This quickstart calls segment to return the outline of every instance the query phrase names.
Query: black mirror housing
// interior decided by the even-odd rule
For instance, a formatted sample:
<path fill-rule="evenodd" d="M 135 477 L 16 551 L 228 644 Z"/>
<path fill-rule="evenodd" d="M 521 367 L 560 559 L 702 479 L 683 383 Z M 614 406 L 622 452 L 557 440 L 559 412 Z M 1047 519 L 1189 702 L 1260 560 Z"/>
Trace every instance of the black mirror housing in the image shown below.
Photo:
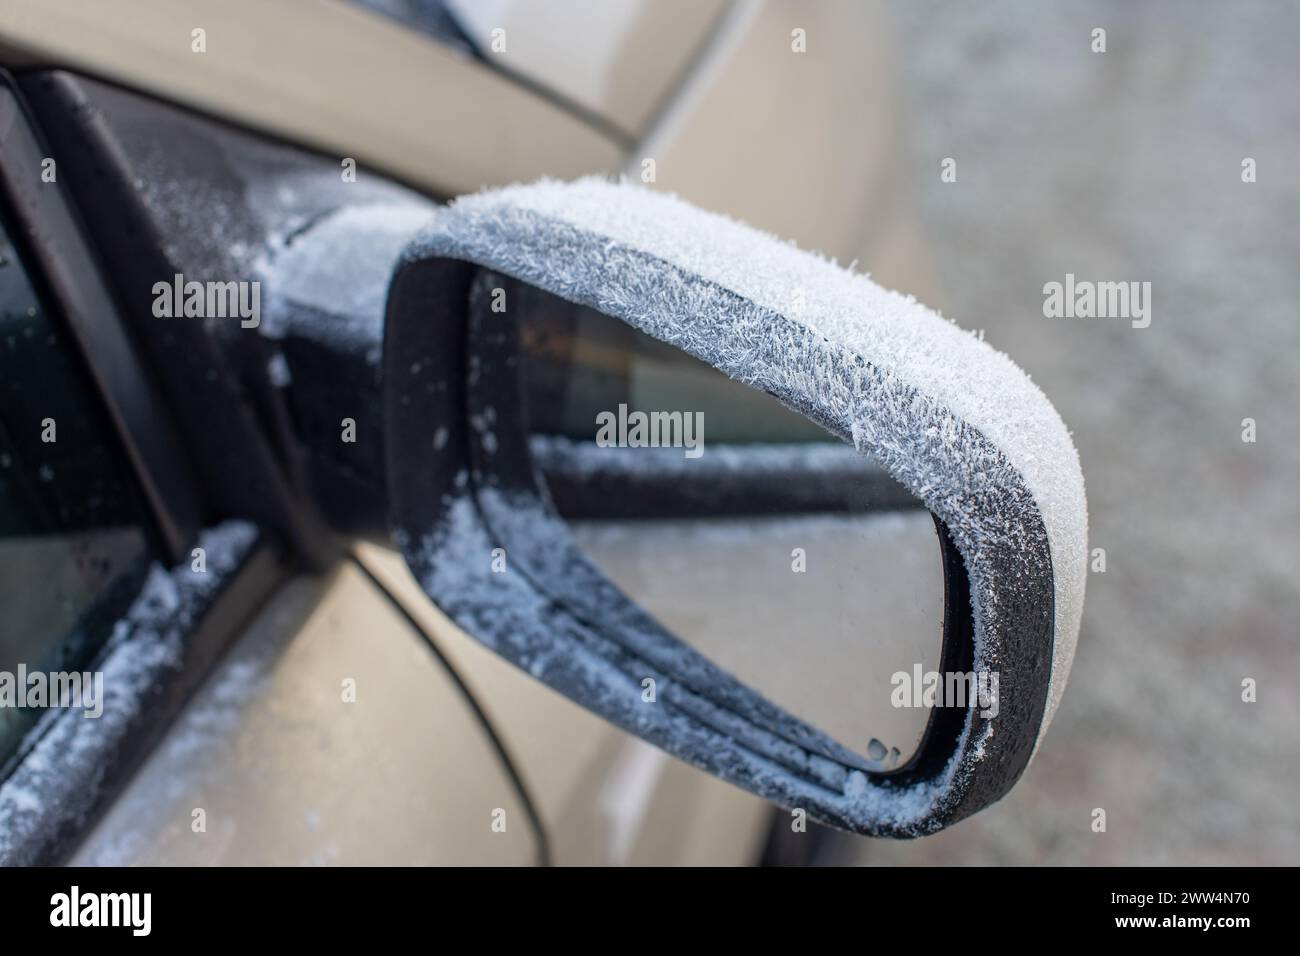
<path fill-rule="evenodd" d="M 904 837 L 932 833 L 994 802 L 1008 791 L 1028 764 L 1066 682 L 1082 609 L 1087 510 L 1078 460 L 1067 431 L 1045 397 L 1008 358 L 915 302 L 764 234 L 640 187 L 587 180 L 509 188 L 459 200 L 407 251 L 390 287 L 384 340 L 385 436 L 391 517 L 396 541 L 425 592 L 468 633 L 561 693 L 684 760 L 787 807 L 802 807 L 816 819 L 857 833 Z M 981 717 L 974 702 L 963 711 L 935 712 L 918 755 L 896 771 L 849 750 L 776 706 L 697 653 L 621 594 L 574 548 L 535 476 L 519 406 L 518 357 L 510 349 L 519 315 L 490 311 L 493 272 L 617 318 L 774 397 L 875 459 L 930 509 L 943 530 L 945 575 L 944 669 L 997 672 L 1000 704 L 995 717 Z M 511 557 L 509 573 L 493 573 L 490 558 L 497 548 Z M 654 703 L 642 697 L 646 679 L 659 689 Z"/>

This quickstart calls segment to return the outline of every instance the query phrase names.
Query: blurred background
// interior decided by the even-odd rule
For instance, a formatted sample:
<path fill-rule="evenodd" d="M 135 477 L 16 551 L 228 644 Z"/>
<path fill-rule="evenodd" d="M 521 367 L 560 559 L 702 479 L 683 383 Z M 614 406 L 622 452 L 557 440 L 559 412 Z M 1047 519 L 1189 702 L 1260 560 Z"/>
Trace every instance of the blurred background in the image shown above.
<path fill-rule="evenodd" d="M 1300 528 L 1296 478 L 1300 470 L 1300 280 L 1300 190 L 1292 168 L 1300 149 L 1300 102 L 1287 93 L 1300 78 L 1291 40 L 1300 34 L 1300 9 L 1284 4 L 980 4 L 897 3 L 882 10 L 894 29 L 900 163 L 912 173 L 908 197 L 938 282 L 936 302 L 963 326 L 981 328 L 1044 388 L 1072 430 L 1087 482 L 1091 547 L 1106 548 L 1107 571 L 1090 575 L 1082 631 L 1069 690 L 1032 767 L 1003 802 L 946 833 L 912 844 L 861 844 L 857 859 L 870 863 L 1294 864 L 1300 855 L 1296 808 L 1300 790 L 1300 725 L 1296 689 L 1300 673 L 1300 587 L 1293 543 Z M 1154 320 L 1146 330 L 1122 322 L 1045 319 L 1042 286 L 1066 275 L 1151 281 Z M 1108 833 L 1091 835 L 1083 823 L 1093 806 L 1107 809 Z M 958 182 L 939 183 L 938 157 L 958 158 Z M 1093 54 L 1086 39 L 1094 27 L 1106 28 L 1107 52 Z M 1242 158 L 1254 158 L 1261 173 L 1253 185 L 1241 181 Z M 1258 703 L 1242 703 L 1242 679 L 1258 681 Z M 1242 442 L 1242 419 L 1258 422 L 1258 441 Z"/>

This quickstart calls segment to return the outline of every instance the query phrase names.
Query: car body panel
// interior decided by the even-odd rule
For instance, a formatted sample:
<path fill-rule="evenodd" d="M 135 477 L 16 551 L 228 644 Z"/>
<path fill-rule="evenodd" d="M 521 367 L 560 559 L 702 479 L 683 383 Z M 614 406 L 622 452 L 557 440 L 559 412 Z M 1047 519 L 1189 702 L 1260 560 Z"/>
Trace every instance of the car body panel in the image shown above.
<path fill-rule="evenodd" d="M 564 177 L 621 166 L 621 146 L 560 107 L 484 65 L 373 12 L 336 0 L 204 0 L 182 4 L 161 0 L 103 3 L 98 0 L 7 0 L 0 10 L 0 58 L 9 67 L 47 65 L 81 70 L 340 157 L 348 157 L 437 194 L 447 195 L 544 175 Z M 206 53 L 192 52 L 191 31 L 206 29 Z"/>
<path fill-rule="evenodd" d="M 897 146 L 902 118 L 898 115 L 891 16 L 880 2 L 771 0 L 742 3 L 729 15 L 711 47 L 635 151 L 628 172 L 639 177 L 645 157 L 655 160 L 654 188 L 672 192 L 708 210 L 720 212 L 870 273 L 877 281 L 937 305 L 935 279 L 908 196 L 912 176 Z M 795 31 L 801 31 L 806 52 L 796 52 Z"/>
<path fill-rule="evenodd" d="M 231 650 L 70 862 L 87 865 L 529 864 L 536 860 L 537 846 L 523 809 L 484 732 L 447 673 L 377 589 L 357 569 L 345 564 L 325 576 L 300 575 L 279 590 Z M 396 553 L 367 544 L 362 558 L 430 633 L 495 725 L 506 732 L 509 749 L 541 810 L 556 864 L 744 864 L 758 859 L 771 811 L 765 803 L 634 739 L 531 679 L 459 631 L 428 602 Z M 496 810 L 504 810 L 505 832 L 491 829 Z M 355 681 L 356 700 L 344 701 L 347 680 Z M 200 809 L 206 831 L 194 830 Z"/>
<path fill-rule="evenodd" d="M 324 576 L 300 576 L 279 590 L 192 701 L 73 859 L 73 864 L 214 865 L 405 864 L 525 864 L 534 861 L 537 844 L 515 792 L 451 679 L 358 570 L 346 565 Z M 494 810 L 504 811 L 504 832 L 493 831 Z"/>

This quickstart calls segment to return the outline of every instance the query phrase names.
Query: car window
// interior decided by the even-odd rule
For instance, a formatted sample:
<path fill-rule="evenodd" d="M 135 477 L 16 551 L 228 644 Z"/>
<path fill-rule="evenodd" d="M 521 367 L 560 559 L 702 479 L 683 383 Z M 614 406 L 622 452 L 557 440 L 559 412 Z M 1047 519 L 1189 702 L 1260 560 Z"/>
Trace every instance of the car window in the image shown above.
<path fill-rule="evenodd" d="M 9 770 L 21 739 L 41 714 L 37 709 L 17 706 L 28 697 L 17 693 L 20 682 L 31 686 L 31 675 L 85 669 L 139 588 L 152 553 L 141 501 L 104 415 L 68 341 L 43 306 L 12 241 L 12 233 L 0 219 L 0 607 L 5 608 L 0 620 L 0 777 Z"/>

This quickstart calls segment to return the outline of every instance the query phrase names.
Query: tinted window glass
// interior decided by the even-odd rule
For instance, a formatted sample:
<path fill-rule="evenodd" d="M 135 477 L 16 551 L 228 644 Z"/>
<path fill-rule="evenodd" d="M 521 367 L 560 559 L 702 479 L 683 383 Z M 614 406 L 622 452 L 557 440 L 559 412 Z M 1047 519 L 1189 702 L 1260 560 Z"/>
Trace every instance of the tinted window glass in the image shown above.
<path fill-rule="evenodd" d="M 137 591 L 150 558 L 141 504 L 101 409 L 60 330 L 42 306 L 4 225 L 0 222 L 0 678 L 16 683 L 21 669 L 29 673 L 80 670 L 89 663 Z M 13 698 L 0 702 L 0 774 L 40 712 L 15 707 Z"/>

